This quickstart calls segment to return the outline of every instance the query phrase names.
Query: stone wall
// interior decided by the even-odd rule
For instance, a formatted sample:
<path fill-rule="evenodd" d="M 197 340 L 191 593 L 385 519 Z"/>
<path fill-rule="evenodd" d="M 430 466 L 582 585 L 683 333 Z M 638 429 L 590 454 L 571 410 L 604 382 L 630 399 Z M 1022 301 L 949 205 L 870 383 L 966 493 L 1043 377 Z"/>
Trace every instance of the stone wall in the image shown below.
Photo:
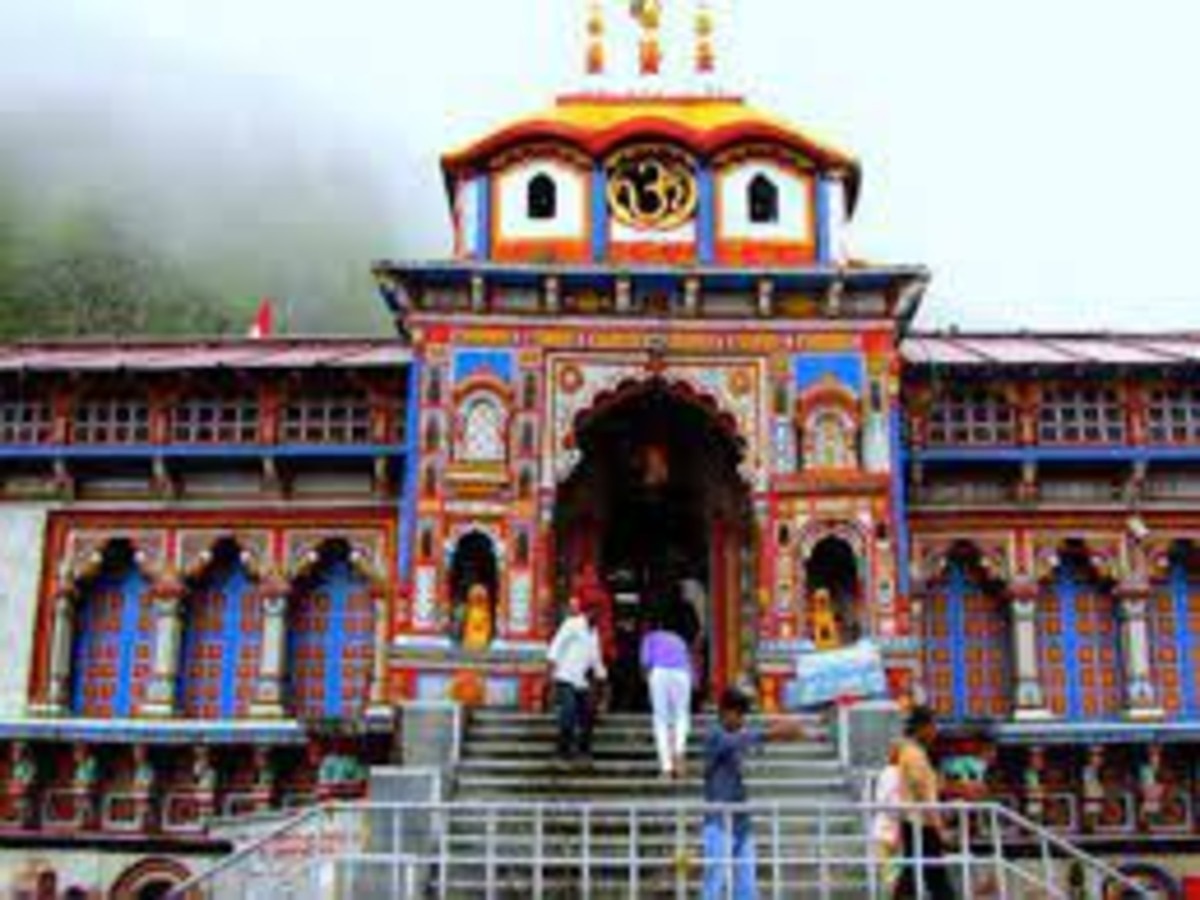
<path fill-rule="evenodd" d="M 0 507 L 0 647 L 4 648 L 5 664 L 0 667 L 0 718 L 19 716 L 25 712 L 34 640 L 34 626 L 42 571 L 47 511 L 43 505 L 7 504 Z"/>

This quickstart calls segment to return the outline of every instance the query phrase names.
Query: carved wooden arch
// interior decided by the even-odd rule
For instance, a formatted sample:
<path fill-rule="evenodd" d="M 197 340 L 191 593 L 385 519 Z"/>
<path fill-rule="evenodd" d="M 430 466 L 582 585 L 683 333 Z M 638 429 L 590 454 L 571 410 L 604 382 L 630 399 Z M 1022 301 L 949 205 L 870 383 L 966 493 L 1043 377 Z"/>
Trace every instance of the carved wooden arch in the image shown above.
<path fill-rule="evenodd" d="M 443 544 L 447 566 L 463 539 L 472 534 L 479 534 L 490 542 L 497 564 L 498 569 L 503 569 L 506 561 L 506 543 L 500 528 L 497 524 L 477 521 L 457 522 L 450 527 Z"/>
<path fill-rule="evenodd" d="M 213 562 L 215 548 L 222 543 L 230 543 L 238 548 L 240 561 L 252 579 L 259 580 L 270 574 L 272 567 L 269 557 L 270 551 L 270 535 L 266 532 L 229 529 L 225 530 L 185 531 L 178 536 L 178 570 L 187 581 L 201 579 Z"/>
<path fill-rule="evenodd" d="M 344 542 L 348 548 L 347 561 L 355 574 L 370 584 L 373 590 L 381 590 L 386 583 L 383 555 L 384 550 L 382 536 L 373 532 L 329 532 L 292 534 L 288 536 L 287 563 L 287 580 L 294 582 L 311 577 L 325 558 L 330 546 L 338 542 Z"/>
<path fill-rule="evenodd" d="M 871 563 L 867 533 L 859 523 L 851 520 L 822 520 L 806 524 L 795 540 L 795 561 L 798 585 L 802 597 L 807 596 L 807 566 L 816 548 L 824 541 L 831 538 L 843 541 L 850 549 L 857 563 L 856 580 L 859 590 L 864 596 L 870 583 Z"/>
<path fill-rule="evenodd" d="M 1007 551 L 1003 546 L 992 545 L 969 538 L 952 538 L 937 546 L 934 553 L 926 557 L 922 565 L 925 586 L 949 580 L 953 567 L 960 566 L 967 578 L 989 593 L 998 594 L 1004 591 L 1010 580 Z"/>
<path fill-rule="evenodd" d="M 967 561 L 985 581 L 1000 587 L 1012 582 L 1014 543 L 1011 536 L 948 535 L 916 544 L 914 580 L 919 584 L 929 584 L 946 577 L 950 566 L 954 561 Z"/>
<path fill-rule="evenodd" d="M 1189 572 L 1200 572 L 1200 532 L 1176 530 L 1161 535 L 1155 534 L 1144 540 L 1144 549 L 1149 577 L 1161 581 L 1170 577 L 1172 568 L 1176 560 L 1182 558 Z"/>
<path fill-rule="evenodd" d="M 553 466 L 546 469 L 545 488 L 567 483 L 582 458 L 578 433 L 593 417 L 632 395 L 652 389 L 662 389 L 712 415 L 722 431 L 732 436 L 741 458 L 737 468 L 743 483 L 765 490 L 768 471 L 766 449 L 769 438 L 763 420 L 760 373 L 757 363 L 728 361 L 706 365 L 684 361 L 667 365 L 652 352 L 649 359 L 563 359 L 552 362 L 552 415 L 546 431 L 546 451 L 552 454 Z"/>
<path fill-rule="evenodd" d="M 1033 549 L 1033 576 L 1039 582 L 1047 582 L 1054 578 L 1066 558 L 1073 557 L 1083 564 L 1085 572 L 1102 584 L 1110 586 L 1122 580 L 1128 570 L 1123 542 L 1120 536 L 1105 534 L 1056 534 L 1035 537 Z"/>
<path fill-rule="evenodd" d="M 746 460 L 747 440 L 740 432 L 736 416 L 722 407 L 720 402 L 711 392 L 701 389 L 685 378 L 675 378 L 655 375 L 648 378 L 624 378 L 614 386 L 597 393 L 590 404 L 576 412 L 573 420 L 570 437 L 573 449 L 578 449 L 578 435 L 593 421 L 626 402 L 655 390 L 664 391 L 668 396 L 704 413 L 731 442 L 736 449 L 739 459 Z M 739 464 L 739 475 L 745 476 Z"/>
<path fill-rule="evenodd" d="M 828 374 L 800 394 L 796 401 L 797 421 L 801 426 L 806 425 L 813 413 L 827 409 L 835 409 L 848 415 L 857 427 L 861 418 L 860 402 L 858 396 L 848 387 L 833 376 Z"/>
<path fill-rule="evenodd" d="M 118 542 L 126 542 L 131 546 L 133 563 L 141 574 L 151 581 L 159 580 L 166 569 L 166 553 L 167 541 L 165 532 L 145 530 L 117 531 L 107 530 L 101 531 L 81 530 L 68 532 L 58 576 L 59 590 L 72 591 L 98 575 L 112 546 Z"/>

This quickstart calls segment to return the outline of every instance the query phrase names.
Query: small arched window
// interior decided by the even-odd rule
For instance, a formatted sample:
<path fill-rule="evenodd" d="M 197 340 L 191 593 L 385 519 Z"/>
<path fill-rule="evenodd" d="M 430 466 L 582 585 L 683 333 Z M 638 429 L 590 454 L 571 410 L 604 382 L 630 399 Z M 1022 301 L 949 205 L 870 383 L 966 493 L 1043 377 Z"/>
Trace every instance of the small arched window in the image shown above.
<path fill-rule="evenodd" d="M 779 190 L 775 183 L 763 174 L 759 173 L 754 176 L 749 185 L 748 192 L 748 198 L 750 221 L 754 224 L 773 224 L 779 221 Z"/>
<path fill-rule="evenodd" d="M 555 218 L 557 213 L 557 188 L 553 179 L 545 173 L 539 173 L 530 180 L 527 191 L 527 217 L 532 220 L 551 220 Z"/>

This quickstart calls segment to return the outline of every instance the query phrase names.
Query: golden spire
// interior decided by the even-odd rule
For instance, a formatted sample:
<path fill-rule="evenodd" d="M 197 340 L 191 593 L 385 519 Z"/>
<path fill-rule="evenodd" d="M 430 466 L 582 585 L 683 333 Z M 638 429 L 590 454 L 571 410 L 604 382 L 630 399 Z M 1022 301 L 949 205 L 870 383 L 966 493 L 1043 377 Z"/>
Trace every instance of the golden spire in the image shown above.
<path fill-rule="evenodd" d="M 662 55 L 659 33 L 662 17 L 662 0 L 631 0 L 631 13 L 641 27 L 642 33 L 639 50 L 640 69 L 641 75 L 658 75 L 661 69 Z"/>
<path fill-rule="evenodd" d="M 602 6 L 600 0 L 590 0 L 586 28 L 587 32 L 586 71 L 588 75 L 597 76 L 603 74 L 605 69 L 605 50 L 604 39 L 605 27 Z"/>
<path fill-rule="evenodd" d="M 695 23 L 696 44 L 695 49 L 695 65 L 697 74 L 708 75 L 715 71 L 716 57 L 713 38 L 714 30 L 714 22 L 712 10 L 709 0 L 698 0 Z"/>

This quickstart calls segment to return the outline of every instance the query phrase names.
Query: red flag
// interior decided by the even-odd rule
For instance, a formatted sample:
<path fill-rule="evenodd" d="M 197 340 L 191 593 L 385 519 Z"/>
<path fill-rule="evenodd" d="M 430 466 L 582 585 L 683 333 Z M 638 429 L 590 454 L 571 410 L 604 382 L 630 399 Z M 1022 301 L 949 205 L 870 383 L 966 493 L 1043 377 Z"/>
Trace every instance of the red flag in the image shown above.
<path fill-rule="evenodd" d="M 248 337 L 252 339 L 263 339 L 273 336 L 274 320 L 273 302 L 268 298 L 262 298 L 254 320 L 248 332 Z"/>

